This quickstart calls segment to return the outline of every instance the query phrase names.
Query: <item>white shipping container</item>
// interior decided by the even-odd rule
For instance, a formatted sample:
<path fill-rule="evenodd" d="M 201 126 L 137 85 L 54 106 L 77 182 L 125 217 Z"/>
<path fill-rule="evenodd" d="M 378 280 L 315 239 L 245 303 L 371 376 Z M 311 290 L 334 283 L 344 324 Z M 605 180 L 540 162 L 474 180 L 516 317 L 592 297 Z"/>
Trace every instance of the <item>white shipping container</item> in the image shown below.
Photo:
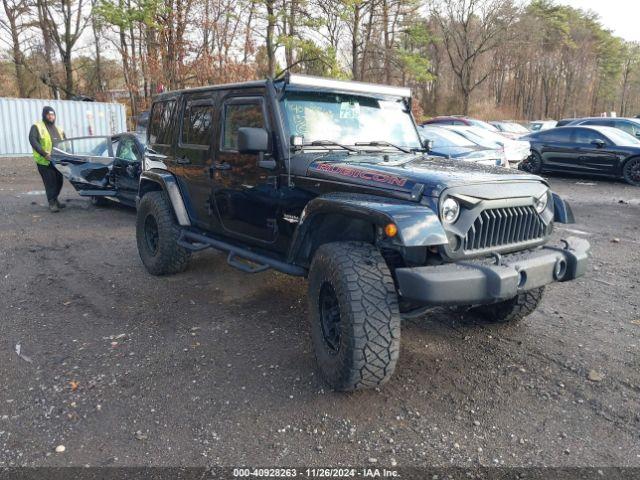
<path fill-rule="evenodd" d="M 126 113 L 123 105 L 116 103 L 89 102 L 60 100 L 8 98 L 0 98 L 0 156 L 23 156 L 32 154 L 32 149 L 28 140 L 29 131 L 32 125 L 41 119 L 42 110 L 44 106 L 51 106 L 56 112 L 57 118 L 56 123 L 62 127 L 67 137 L 110 135 L 126 131 Z"/>

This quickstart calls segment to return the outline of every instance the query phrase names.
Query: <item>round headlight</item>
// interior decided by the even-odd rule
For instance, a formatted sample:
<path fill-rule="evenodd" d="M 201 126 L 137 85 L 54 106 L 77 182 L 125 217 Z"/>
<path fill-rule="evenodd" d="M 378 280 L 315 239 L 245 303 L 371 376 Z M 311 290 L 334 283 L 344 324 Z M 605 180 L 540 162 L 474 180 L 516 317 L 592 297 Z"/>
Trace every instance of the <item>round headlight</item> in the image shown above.
<path fill-rule="evenodd" d="M 541 213 L 546 209 L 548 201 L 548 194 L 546 191 L 544 194 L 539 197 L 535 199 L 535 206 L 537 213 Z"/>
<path fill-rule="evenodd" d="M 443 220 L 447 223 L 452 223 L 456 221 L 458 217 L 460 212 L 460 208 L 459 204 L 455 199 L 451 198 L 447 198 L 442 204 L 442 210 L 441 215 Z"/>

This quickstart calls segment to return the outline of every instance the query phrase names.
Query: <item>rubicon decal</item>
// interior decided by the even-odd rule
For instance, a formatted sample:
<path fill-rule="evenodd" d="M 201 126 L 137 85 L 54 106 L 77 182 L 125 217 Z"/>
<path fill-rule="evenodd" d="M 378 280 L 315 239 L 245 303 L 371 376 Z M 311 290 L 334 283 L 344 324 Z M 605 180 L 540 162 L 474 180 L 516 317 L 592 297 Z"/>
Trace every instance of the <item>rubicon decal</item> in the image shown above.
<path fill-rule="evenodd" d="M 408 180 L 397 176 L 379 172 L 363 169 L 346 167 L 327 163 L 323 163 L 316 166 L 316 169 L 323 172 L 332 173 L 341 176 L 354 178 L 358 178 L 363 180 L 392 185 L 401 187 L 405 185 Z"/>

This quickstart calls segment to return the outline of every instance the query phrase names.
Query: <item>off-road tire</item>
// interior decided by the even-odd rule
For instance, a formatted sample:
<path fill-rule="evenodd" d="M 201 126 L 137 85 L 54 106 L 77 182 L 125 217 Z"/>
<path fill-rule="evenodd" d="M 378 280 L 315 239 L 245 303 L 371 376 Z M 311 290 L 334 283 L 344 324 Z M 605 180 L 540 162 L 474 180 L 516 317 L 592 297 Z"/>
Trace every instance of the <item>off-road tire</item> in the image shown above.
<path fill-rule="evenodd" d="M 109 202 L 109 200 L 103 197 L 99 196 L 92 196 L 90 197 L 91 203 L 92 205 L 98 207 L 103 207 L 108 206 Z"/>
<path fill-rule="evenodd" d="M 372 245 L 359 242 L 340 242 L 321 245 L 314 255 L 309 274 L 308 297 L 311 326 L 311 335 L 317 363 L 322 376 L 333 389 L 343 391 L 377 387 L 388 381 L 394 371 L 399 354 L 401 323 L 396 292 L 391 274 L 380 252 Z M 337 326 L 338 337 L 336 350 L 331 348 L 324 333 L 321 293 L 333 289 L 336 307 L 339 311 Z"/>
<path fill-rule="evenodd" d="M 183 271 L 187 268 L 191 252 L 177 244 L 180 231 L 171 208 L 163 192 L 156 191 L 145 194 L 141 200 L 137 211 L 136 226 L 136 234 L 138 250 L 141 259 L 148 272 L 154 275 L 161 275 L 178 273 Z M 154 221 L 157 228 L 157 237 L 154 242 L 152 233 Z"/>
<path fill-rule="evenodd" d="M 627 160 L 623 167 L 623 179 L 629 184 L 635 186 L 640 186 L 640 157 L 632 158 Z"/>
<path fill-rule="evenodd" d="M 473 309 L 473 310 L 481 315 L 486 322 L 491 323 L 506 323 L 517 322 L 523 319 L 535 311 L 542 299 L 544 291 L 544 287 L 539 287 L 519 294 L 515 297 L 508 300 L 497 303 L 479 306 Z"/>
<path fill-rule="evenodd" d="M 536 151 L 532 151 L 530 156 L 525 160 L 519 164 L 518 169 L 533 174 L 538 174 L 542 173 L 543 167 L 543 162 L 541 156 Z"/>

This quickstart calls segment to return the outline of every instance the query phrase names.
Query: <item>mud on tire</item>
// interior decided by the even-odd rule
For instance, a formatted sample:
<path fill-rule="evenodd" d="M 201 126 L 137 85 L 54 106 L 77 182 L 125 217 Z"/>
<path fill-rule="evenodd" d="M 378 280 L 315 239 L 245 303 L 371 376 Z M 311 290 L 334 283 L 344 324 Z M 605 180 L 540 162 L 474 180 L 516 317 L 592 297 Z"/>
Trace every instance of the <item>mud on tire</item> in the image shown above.
<path fill-rule="evenodd" d="M 319 369 L 324 379 L 336 390 L 348 391 L 379 386 L 386 382 L 393 373 L 399 355 L 400 333 L 400 319 L 397 296 L 392 278 L 384 259 L 376 248 L 369 244 L 357 242 L 340 242 L 321 245 L 315 254 L 309 273 L 308 299 L 311 324 L 311 336 Z"/>
<path fill-rule="evenodd" d="M 163 192 L 155 191 L 146 194 L 140 202 L 137 213 L 136 224 L 136 234 L 138 250 L 142 261 L 149 273 L 156 275 L 172 274 L 184 271 L 188 265 L 190 252 L 177 244 L 179 233 L 179 228 L 175 220 L 170 206 Z"/>
<path fill-rule="evenodd" d="M 545 287 L 541 287 L 522 293 L 511 299 L 497 303 L 479 306 L 473 309 L 473 310 L 481 315 L 486 322 L 491 323 L 507 323 L 520 321 L 535 311 L 542 299 Z"/>

